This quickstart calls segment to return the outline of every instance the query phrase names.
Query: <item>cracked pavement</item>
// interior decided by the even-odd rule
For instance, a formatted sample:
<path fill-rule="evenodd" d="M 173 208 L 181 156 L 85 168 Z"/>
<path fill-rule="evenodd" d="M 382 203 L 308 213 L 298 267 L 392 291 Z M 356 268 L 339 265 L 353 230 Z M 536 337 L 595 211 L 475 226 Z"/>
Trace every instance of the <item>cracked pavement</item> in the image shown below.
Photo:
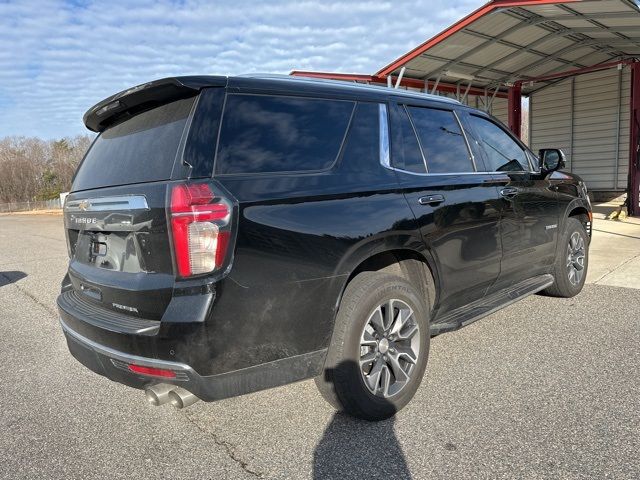
<path fill-rule="evenodd" d="M 336 413 L 319 397 L 312 380 L 211 404 L 201 402 L 180 412 L 169 406 L 148 407 L 141 392 L 111 382 L 85 369 L 70 356 L 56 318 L 55 299 L 67 262 L 61 217 L 48 215 L 0 216 L 0 384 L 3 394 L 0 411 L 0 479 L 79 478 L 211 479 L 274 478 L 282 479 L 323 478 L 640 478 L 640 413 L 637 400 L 640 394 L 640 291 L 624 287 L 640 287 L 640 277 L 632 267 L 638 263 L 640 226 L 614 228 L 609 222 L 596 224 L 592 282 L 579 297 L 565 300 L 533 296 L 457 332 L 434 337 L 426 376 L 413 402 L 392 420 L 372 425 Z"/>

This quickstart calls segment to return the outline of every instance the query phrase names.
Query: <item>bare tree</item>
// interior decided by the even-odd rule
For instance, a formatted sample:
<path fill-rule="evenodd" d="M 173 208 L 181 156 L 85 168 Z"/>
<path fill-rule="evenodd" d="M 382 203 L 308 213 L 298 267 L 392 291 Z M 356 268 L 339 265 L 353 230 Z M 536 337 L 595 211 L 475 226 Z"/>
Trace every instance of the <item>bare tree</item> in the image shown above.
<path fill-rule="evenodd" d="M 0 203 L 40 200 L 45 200 L 55 198 L 62 192 L 70 189 L 72 177 L 79 163 L 92 141 L 92 136 L 83 135 L 78 137 L 47 141 L 31 137 L 7 137 L 0 140 Z"/>

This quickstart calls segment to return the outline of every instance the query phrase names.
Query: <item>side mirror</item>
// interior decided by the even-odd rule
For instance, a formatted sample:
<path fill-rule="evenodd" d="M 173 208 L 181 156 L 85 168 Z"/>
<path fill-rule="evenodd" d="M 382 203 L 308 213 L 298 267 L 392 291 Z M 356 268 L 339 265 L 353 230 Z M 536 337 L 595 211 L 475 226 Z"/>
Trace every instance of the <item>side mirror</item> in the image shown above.
<path fill-rule="evenodd" d="M 539 152 L 539 159 L 541 172 L 547 174 L 561 169 L 565 167 L 565 156 L 561 149 L 540 149 Z"/>

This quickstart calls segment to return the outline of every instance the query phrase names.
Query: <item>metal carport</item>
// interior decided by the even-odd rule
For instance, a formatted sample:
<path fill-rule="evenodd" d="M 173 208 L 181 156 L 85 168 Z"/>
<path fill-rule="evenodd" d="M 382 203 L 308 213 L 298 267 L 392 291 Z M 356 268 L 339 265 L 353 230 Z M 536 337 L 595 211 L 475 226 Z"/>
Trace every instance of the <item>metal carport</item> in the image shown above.
<path fill-rule="evenodd" d="M 534 150 L 543 147 L 561 147 L 567 155 L 568 168 L 584 178 L 592 191 L 629 192 L 628 206 L 630 215 L 640 215 L 639 193 L 640 85 L 640 2 L 628 0 L 493 0 L 372 75 L 351 75 L 316 72 L 291 72 L 298 75 L 394 85 L 455 97 L 464 102 L 489 111 L 502 120 L 518 135 L 522 134 L 522 95 L 529 98 L 529 143 Z"/>

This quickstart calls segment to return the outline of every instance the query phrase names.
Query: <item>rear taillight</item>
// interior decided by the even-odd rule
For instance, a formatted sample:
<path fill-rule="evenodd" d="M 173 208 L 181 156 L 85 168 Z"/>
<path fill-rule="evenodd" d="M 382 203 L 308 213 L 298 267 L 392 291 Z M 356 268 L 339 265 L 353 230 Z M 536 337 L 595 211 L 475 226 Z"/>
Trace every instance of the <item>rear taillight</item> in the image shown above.
<path fill-rule="evenodd" d="M 231 209 L 230 203 L 222 197 L 216 195 L 208 184 L 182 184 L 174 186 L 171 192 L 170 215 L 176 261 L 179 275 L 185 277 L 212 272 L 220 267 L 224 261 L 229 241 Z"/>

